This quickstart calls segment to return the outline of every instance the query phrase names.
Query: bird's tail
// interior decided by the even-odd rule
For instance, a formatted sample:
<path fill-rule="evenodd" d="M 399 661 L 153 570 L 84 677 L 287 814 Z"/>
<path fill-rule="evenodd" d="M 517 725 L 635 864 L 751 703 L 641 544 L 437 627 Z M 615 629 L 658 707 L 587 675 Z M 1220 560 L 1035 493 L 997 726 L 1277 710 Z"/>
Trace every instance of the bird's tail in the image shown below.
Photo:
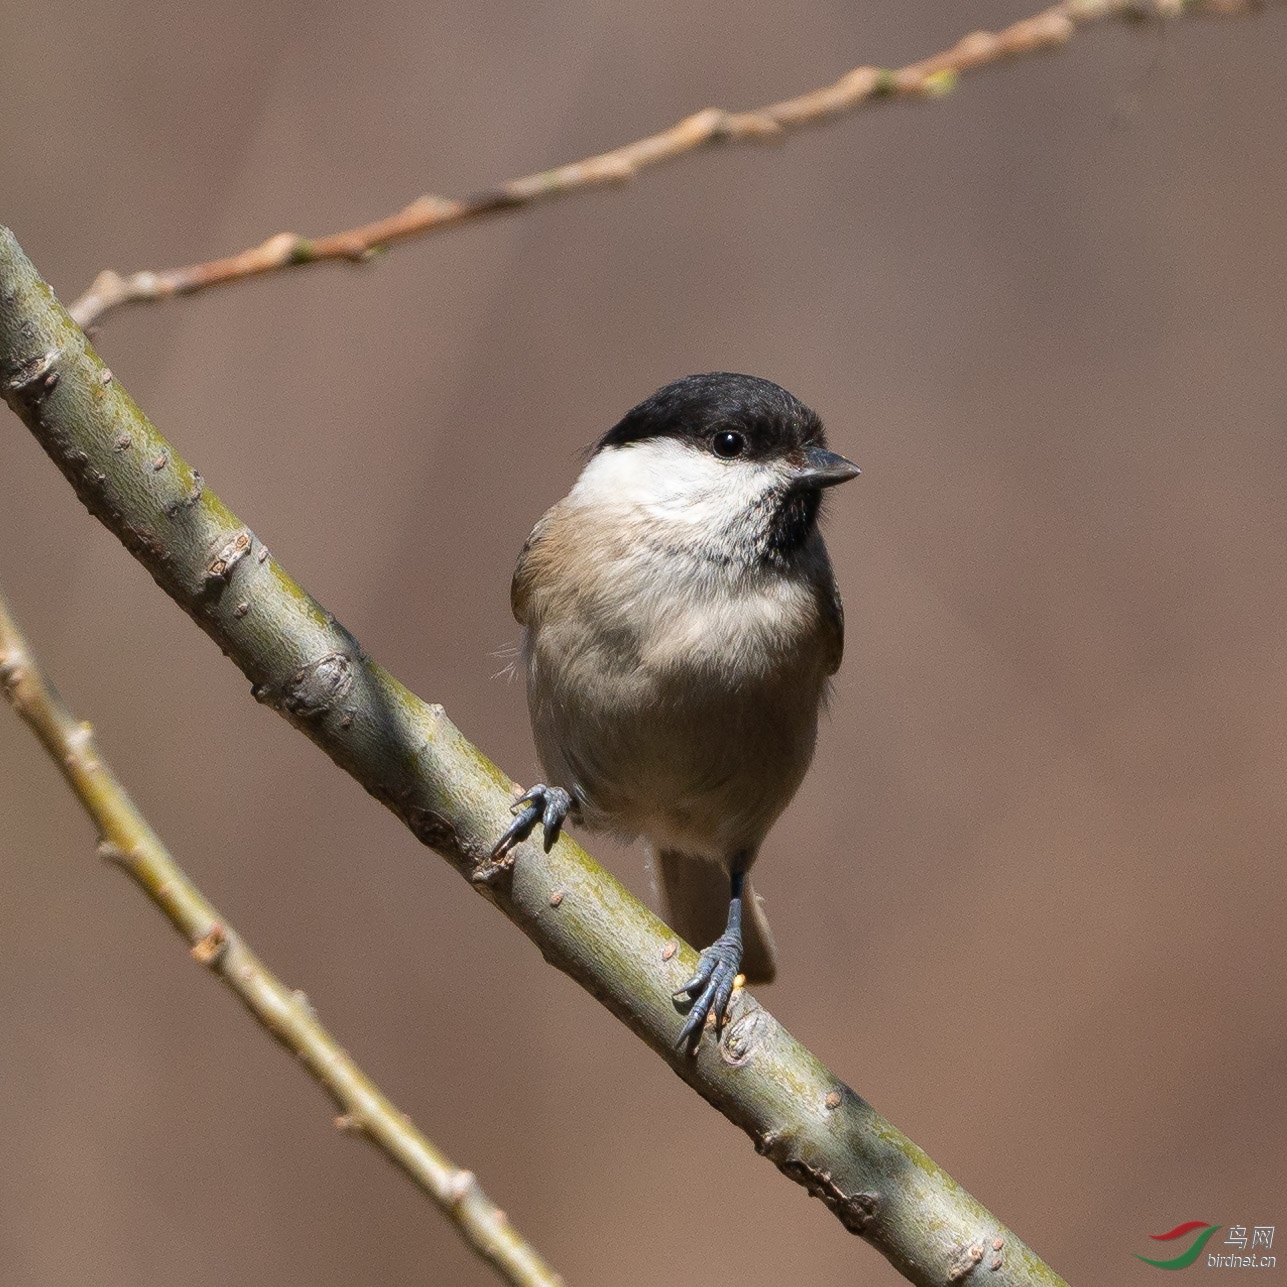
<path fill-rule="evenodd" d="M 652 863 L 661 917 L 688 942 L 700 951 L 715 941 L 726 930 L 730 894 L 728 873 L 717 864 L 672 851 L 663 850 L 656 854 Z M 772 983 L 776 973 L 776 958 L 772 934 L 760 900 L 748 877 L 743 886 L 742 929 L 744 948 L 742 972 L 750 984 Z"/>

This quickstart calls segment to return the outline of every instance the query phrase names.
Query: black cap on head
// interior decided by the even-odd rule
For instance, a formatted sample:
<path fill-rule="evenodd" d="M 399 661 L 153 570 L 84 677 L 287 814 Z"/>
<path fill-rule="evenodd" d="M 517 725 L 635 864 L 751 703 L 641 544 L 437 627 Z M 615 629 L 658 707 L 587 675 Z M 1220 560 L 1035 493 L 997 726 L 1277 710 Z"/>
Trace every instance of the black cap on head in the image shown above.
<path fill-rule="evenodd" d="M 593 451 L 661 437 L 672 437 L 706 445 L 720 432 L 734 431 L 744 437 L 747 457 L 764 459 L 811 447 L 825 447 L 825 433 L 819 416 L 784 389 L 766 379 L 735 373 L 719 372 L 687 376 L 666 385 L 632 409 L 598 441 Z"/>

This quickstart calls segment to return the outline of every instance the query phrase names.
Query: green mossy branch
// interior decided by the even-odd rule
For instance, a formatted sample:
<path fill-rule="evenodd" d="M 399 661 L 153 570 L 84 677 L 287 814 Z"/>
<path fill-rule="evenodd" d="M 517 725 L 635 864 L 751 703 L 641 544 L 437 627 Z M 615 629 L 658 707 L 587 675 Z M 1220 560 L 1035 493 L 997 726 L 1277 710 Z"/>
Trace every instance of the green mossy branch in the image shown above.
<path fill-rule="evenodd" d="M 995 1287 L 1054 1287 L 1064 1281 L 911 1141 L 829 1071 L 744 990 L 735 995 L 721 1040 L 708 1031 L 691 1058 L 674 1046 L 684 1019 L 671 995 L 692 972 L 697 956 L 578 845 L 563 838 L 548 856 L 530 842 L 514 850 L 512 867 L 490 861 L 491 844 L 509 820 L 512 783 L 453 726 L 440 706 L 423 703 L 363 652 L 355 638 L 288 576 L 256 535 L 232 514 L 162 437 L 111 374 L 7 231 L 0 229 L 0 390 L 86 504 L 250 679 L 254 695 L 298 727 L 533 939 L 545 958 L 581 984 L 755 1143 L 756 1149 L 830 1208 L 845 1227 L 877 1247 L 910 1282 L 932 1287 L 977 1275 Z"/>

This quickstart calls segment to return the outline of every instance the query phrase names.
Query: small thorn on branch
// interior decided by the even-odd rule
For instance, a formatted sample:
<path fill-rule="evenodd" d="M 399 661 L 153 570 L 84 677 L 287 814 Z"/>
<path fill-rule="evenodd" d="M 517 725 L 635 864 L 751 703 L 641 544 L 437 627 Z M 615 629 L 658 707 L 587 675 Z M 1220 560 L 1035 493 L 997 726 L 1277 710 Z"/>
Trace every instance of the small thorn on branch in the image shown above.
<path fill-rule="evenodd" d="M 130 867 L 130 857 L 122 848 L 109 840 L 103 838 L 96 847 L 97 856 L 104 862 L 125 868 Z"/>

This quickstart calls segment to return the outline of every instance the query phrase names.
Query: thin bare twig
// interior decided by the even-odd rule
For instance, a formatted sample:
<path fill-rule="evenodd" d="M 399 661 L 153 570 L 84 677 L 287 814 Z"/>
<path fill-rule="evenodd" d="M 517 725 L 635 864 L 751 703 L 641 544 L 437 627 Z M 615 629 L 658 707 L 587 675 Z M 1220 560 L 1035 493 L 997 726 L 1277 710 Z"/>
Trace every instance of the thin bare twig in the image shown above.
<path fill-rule="evenodd" d="M 141 270 L 125 276 L 105 269 L 68 310 L 80 326 L 89 327 L 120 306 L 184 295 L 293 267 L 329 261 L 363 262 L 393 243 L 503 213 L 512 212 L 552 198 L 630 180 L 643 169 L 716 144 L 776 142 L 790 131 L 827 122 L 874 102 L 908 98 L 933 99 L 950 92 L 960 75 L 990 64 L 1065 44 L 1081 25 L 1108 18 L 1137 18 L 1145 15 L 1176 16 L 1191 8 L 1224 15 L 1254 8 L 1254 0 L 1065 0 L 996 33 L 974 31 L 946 50 L 896 70 L 860 65 L 829 86 L 759 108 L 735 113 L 716 108 L 701 110 L 666 130 L 593 157 L 520 178 L 461 199 L 424 195 L 397 213 L 368 224 L 312 239 L 286 231 L 233 256 L 168 270 Z"/>
<path fill-rule="evenodd" d="M 304 994 L 290 989 L 275 977 L 174 861 L 96 749 L 90 724 L 77 722 L 43 673 L 0 594 L 0 689 L 45 747 L 100 832 L 98 853 L 124 870 L 191 945 L 191 955 L 224 982 L 275 1039 L 296 1055 L 342 1110 L 335 1126 L 366 1137 L 436 1203 L 474 1250 L 515 1287 L 562 1287 L 562 1281 L 512 1226 L 503 1212 L 487 1197 L 473 1174 L 453 1164 L 392 1104 L 315 1017 Z"/>

